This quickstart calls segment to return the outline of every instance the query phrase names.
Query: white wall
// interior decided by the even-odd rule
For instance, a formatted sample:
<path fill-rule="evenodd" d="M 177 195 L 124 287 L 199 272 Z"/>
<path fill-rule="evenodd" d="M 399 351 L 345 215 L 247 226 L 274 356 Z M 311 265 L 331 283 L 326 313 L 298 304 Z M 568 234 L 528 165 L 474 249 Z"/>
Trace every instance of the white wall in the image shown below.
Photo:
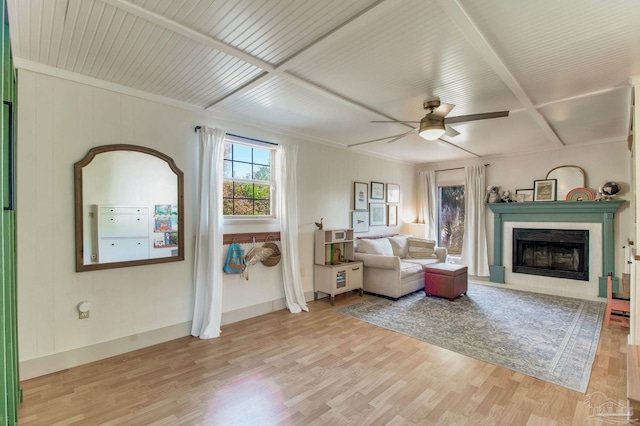
<path fill-rule="evenodd" d="M 631 154 L 627 147 L 627 140 L 616 142 L 599 144 L 582 147 L 568 147 L 528 154 L 507 157 L 483 158 L 480 163 L 490 164 L 486 170 L 486 185 L 500 186 L 500 191 L 508 190 L 514 195 L 516 189 L 533 188 L 533 180 L 545 179 L 547 172 L 555 167 L 563 165 L 579 165 L 586 173 L 586 186 L 596 191 L 599 186 L 607 181 L 615 181 L 621 186 L 620 199 L 631 200 Z M 632 209 L 628 201 L 618 211 L 616 215 L 615 245 L 616 255 L 616 276 L 620 277 L 624 269 L 623 246 L 627 244 L 627 238 L 634 239 L 632 223 L 633 219 Z M 493 234 L 493 214 L 487 207 L 486 218 L 489 258 L 489 263 L 493 265 L 493 251 L 494 247 Z M 472 164 L 467 162 L 431 165 L 423 170 L 436 170 Z M 548 292 L 548 285 L 536 290 Z M 535 285 L 529 288 L 536 289 Z"/>
<path fill-rule="evenodd" d="M 22 380 L 31 377 L 189 334 L 192 311 L 193 252 L 198 151 L 196 125 L 218 126 L 232 133 L 279 143 L 299 144 L 298 178 L 299 194 L 300 252 L 303 288 L 309 299 L 313 291 L 313 223 L 323 217 L 326 229 L 350 226 L 349 214 L 353 203 L 353 181 L 398 183 L 402 189 L 398 227 L 372 227 L 369 234 L 400 232 L 404 221 L 415 220 L 414 191 L 417 174 L 413 166 L 383 160 L 216 118 L 204 111 L 173 106 L 20 69 L 18 82 L 17 203 L 19 348 Z M 185 261 L 79 273 L 75 273 L 73 164 L 95 146 L 115 143 L 137 144 L 153 148 L 172 157 L 185 174 Z M 238 276 L 225 276 L 223 291 L 223 324 L 284 308 L 280 268 L 256 265 L 247 282 Z M 227 225 L 225 232 L 269 231 L 279 229 L 275 224 Z M 76 305 L 83 299 L 92 302 L 90 319 L 79 320 Z"/>

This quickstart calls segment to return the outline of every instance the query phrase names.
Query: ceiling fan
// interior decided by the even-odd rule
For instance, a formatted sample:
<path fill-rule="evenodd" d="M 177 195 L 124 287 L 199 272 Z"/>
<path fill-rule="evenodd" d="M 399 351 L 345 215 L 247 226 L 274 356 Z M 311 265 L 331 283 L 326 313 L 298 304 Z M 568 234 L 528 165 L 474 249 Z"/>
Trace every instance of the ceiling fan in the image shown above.
<path fill-rule="evenodd" d="M 410 124 L 419 123 L 419 127 L 413 129 L 407 132 L 401 134 L 358 143 L 349 146 L 351 147 L 366 144 L 383 140 L 390 139 L 387 143 L 392 143 L 408 135 L 417 131 L 420 136 L 425 139 L 431 141 L 439 139 L 445 135 L 452 137 L 459 135 L 459 132 L 448 125 L 451 124 L 505 117 L 509 116 L 509 111 L 502 111 L 474 114 L 447 118 L 446 115 L 453 109 L 455 105 L 451 104 L 442 103 L 439 97 L 433 97 L 423 102 L 423 108 L 429 112 L 419 121 L 405 121 L 397 120 L 371 121 L 371 123 L 399 123 Z"/>

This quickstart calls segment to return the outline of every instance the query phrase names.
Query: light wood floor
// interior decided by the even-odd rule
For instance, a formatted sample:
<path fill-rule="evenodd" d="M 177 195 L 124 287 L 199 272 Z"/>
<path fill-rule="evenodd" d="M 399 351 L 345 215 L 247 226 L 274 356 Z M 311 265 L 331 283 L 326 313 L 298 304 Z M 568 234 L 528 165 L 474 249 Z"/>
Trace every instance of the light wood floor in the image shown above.
<path fill-rule="evenodd" d="M 206 340 L 188 337 L 23 382 L 24 399 L 19 412 L 20 425 L 245 425 L 367 425 L 371 424 L 408 425 L 553 425 L 557 424 L 600 425 L 598 421 L 586 420 L 590 414 L 585 395 L 449 351 L 333 312 L 327 298 L 309 304 L 310 313 L 294 314 L 281 311 L 222 327 L 222 338 Z M 626 405 L 626 360 L 627 330 L 613 326 L 603 330 L 587 394 L 598 391 Z M 360 301 L 358 294 L 336 296 L 336 306 Z"/>

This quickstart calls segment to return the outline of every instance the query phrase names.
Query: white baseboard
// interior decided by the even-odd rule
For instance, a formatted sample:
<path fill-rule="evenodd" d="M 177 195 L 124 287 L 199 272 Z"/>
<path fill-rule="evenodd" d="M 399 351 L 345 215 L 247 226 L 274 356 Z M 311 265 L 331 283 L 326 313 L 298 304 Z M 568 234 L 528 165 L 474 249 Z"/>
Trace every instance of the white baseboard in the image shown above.
<path fill-rule="evenodd" d="M 313 291 L 309 291 L 304 294 L 305 298 L 306 303 L 307 302 L 315 300 L 315 292 Z"/>
<path fill-rule="evenodd" d="M 145 332 L 136 334 L 113 340 L 41 357 L 20 362 L 20 380 L 25 380 L 74 367 L 157 344 L 189 335 L 191 330 L 191 321 Z"/>
<path fill-rule="evenodd" d="M 186 336 L 191 335 L 191 321 L 182 323 L 128 336 L 113 340 L 49 355 L 20 362 L 20 380 L 25 380 L 63 370 L 114 356 Z M 235 310 L 222 313 L 221 325 L 225 325 L 251 318 L 279 310 L 286 309 L 285 299 L 283 298 Z M 313 300 L 313 291 L 304 296 Z"/>
<path fill-rule="evenodd" d="M 223 312 L 221 322 L 222 325 L 226 325 L 269 313 L 284 309 L 286 309 L 286 303 L 284 298 L 282 298 L 238 309 L 233 311 Z"/>

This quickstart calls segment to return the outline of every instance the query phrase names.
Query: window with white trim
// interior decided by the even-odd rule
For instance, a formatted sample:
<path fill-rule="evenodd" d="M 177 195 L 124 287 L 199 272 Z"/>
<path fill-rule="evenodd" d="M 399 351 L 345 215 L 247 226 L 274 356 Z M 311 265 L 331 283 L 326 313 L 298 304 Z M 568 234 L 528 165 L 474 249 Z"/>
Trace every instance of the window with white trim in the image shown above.
<path fill-rule="evenodd" d="M 223 214 L 227 217 L 252 217 L 271 218 L 275 217 L 274 208 L 275 180 L 274 176 L 275 150 L 276 146 L 268 143 L 252 142 L 243 138 L 227 135 L 224 147 Z"/>

